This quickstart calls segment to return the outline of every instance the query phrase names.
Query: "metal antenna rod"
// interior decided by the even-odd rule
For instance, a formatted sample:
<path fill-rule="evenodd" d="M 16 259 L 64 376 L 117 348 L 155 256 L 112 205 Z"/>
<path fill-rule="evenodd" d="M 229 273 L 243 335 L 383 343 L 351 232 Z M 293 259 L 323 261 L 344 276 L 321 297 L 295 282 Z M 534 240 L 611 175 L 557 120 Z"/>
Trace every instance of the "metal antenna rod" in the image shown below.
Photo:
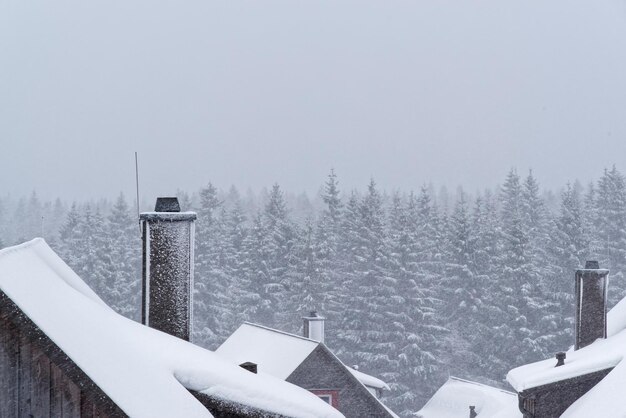
<path fill-rule="evenodd" d="M 140 235 L 141 235 L 141 222 L 139 218 L 139 210 L 140 212 L 139 205 L 139 189 L 138 168 L 138 154 L 139 153 L 135 152 L 135 156 L 136 180 L 136 197 L 137 217 L 138 223 Z"/>

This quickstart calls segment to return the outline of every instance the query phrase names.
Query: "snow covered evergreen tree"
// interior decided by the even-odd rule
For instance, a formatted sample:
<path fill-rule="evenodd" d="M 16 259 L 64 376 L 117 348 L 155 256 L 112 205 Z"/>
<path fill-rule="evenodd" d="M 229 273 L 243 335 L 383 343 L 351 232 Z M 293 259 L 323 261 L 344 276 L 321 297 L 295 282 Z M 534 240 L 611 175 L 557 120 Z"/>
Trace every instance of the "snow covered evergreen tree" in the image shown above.
<path fill-rule="evenodd" d="M 107 280 L 108 285 L 115 288 L 112 306 L 118 312 L 132 319 L 140 320 L 141 294 L 141 238 L 138 221 L 131 214 L 131 210 L 123 194 L 120 193 L 106 218 L 106 232 L 108 245 L 110 249 L 110 256 L 111 268 Z"/>
<path fill-rule="evenodd" d="M 229 319 L 232 310 L 231 301 L 228 291 L 232 278 L 228 275 L 225 250 L 227 250 L 224 223 L 224 216 L 221 212 L 222 203 L 218 198 L 218 191 L 210 182 L 206 187 L 200 190 L 197 211 L 195 251 L 194 304 L 194 341 L 203 346 L 215 348 L 224 340 L 226 332 L 223 327 L 231 323 Z"/>
<path fill-rule="evenodd" d="M 568 183 L 561 195 L 561 203 L 550 247 L 554 263 L 554 273 L 551 281 L 546 284 L 546 298 L 554 300 L 556 305 L 551 318 L 552 323 L 550 327 L 555 330 L 555 337 L 553 341 L 547 341 L 549 349 L 557 349 L 571 344 L 574 339 L 573 333 L 574 329 L 574 270 L 584 265 L 589 252 L 589 232 L 586 228 L 582 201 L 579 188 Z"/>
<path fill-rule="evenodd" d="M 596 232 L 601 243 L 600 262 L 601 266 L 611 270 L 611 282 L 610 303 L 614 304 L 626 295 L 626 286 L 624 274 L 626 266 L 626 186 L 624 176 L 613 166 L 611 170 L 605 170 L 598 183 L 597 194 L 597 226 Z"/>

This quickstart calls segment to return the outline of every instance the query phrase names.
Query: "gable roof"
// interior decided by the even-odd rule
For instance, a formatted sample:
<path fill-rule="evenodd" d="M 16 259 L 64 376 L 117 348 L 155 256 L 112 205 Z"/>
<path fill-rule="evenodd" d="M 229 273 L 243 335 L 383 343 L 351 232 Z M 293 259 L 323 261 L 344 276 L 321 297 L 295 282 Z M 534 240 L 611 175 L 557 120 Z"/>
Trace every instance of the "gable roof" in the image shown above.
<path fill-rule="evenodd" d="M 259 374 L 268 374 L 283 380 L 288 378 L 319 344 L 318 341 L 255 324 L 245 322 L 214 352 L 237 365 L 249 361 L 257 364 Z"/>
<path fill-rule="evenodd" d="M 516 394 L 489 386 L 451 376 L 439 389 L 418 413 L 416 417 L 427 418 L 467 418 L 469 414 L 469 406 L 474 405 L 479 418 L 521 418 L 522 415 L 518 408 L 518 402 Z"/>
<path fill-rule="evenodd" d="M 50 249 L 43 239 L 36 239 L 21 245 L 0 250 L 0 290 L 114 402 L 126 414 L 133 417 L 211 417 L 210 413 L 188 390 L 193 390 L 219 400 L 287 416 L 302 417 L 341 417 L 340 413 L 305 390 L 269 376 L 258 376 L 222 360 L 216 354 L 187 342 L 137 323 L 114 312 Z"/>
<path fill-rule="evenodd" d="M 597 340 L 593 343 L 578 350 L 569 349 L 563 366 L 555 367 L 556 360 L 552 359 L 545 360 L 521 366 L 510 371 L 507 375 L 507 380 L 519 392 L 524 390 L 599 371 L 614 368 L 599 383 L 568 408 L 562 417 L 585 417 L 589 416 L 622 417 L 626 414 L 626 407 L 620 389 L 626 385 L 626 364 L 623 360 L 626 356 L 626 297 L 608 312 L 607 323 L 607 338 Z"/>
<path fill-rule="evenodd" d="M 240 364 L 249 361 L 257 364 L 259 373 L 266 373 L 281 379 L 287 379 L 321 343 L 315 340 L 256 324 L 245 322 L 216 350 L 217 354 L 236 364 Z M 379 389 L 389 389 L 388 385 L 382 380 L 344 365 L 349 372 L 360 381 L 363 385 Z"/>

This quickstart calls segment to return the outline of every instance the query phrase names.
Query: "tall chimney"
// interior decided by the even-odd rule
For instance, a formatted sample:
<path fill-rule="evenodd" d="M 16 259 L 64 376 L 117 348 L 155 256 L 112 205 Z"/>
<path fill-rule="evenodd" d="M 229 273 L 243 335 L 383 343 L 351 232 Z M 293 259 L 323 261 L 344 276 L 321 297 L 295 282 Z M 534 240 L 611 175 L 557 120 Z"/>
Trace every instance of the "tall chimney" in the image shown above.
<path fill-rule="evenodd" d="M 194 270 L 194 238 L 196 213 L 192 212 L 181 212 L 177 197 L 159 197 L 156 202 L 155 211 L 140 213 L 140 219 L 142 226 L 143 250 L 142 299 L 142 323 L 185 340 L 189 341 L 191 336 L 193 276 Z"/>
<path fill-rule="evenodd" d="M 304 337 L 324 343 L 324 322 L 325 318 L 318 315 L 316 311 L 311 311 L 308 317 L 303 317 L 304 323 L 303 333 Z"/>
<path fill-rule="evenodd" d="M 607 334 L 607 301 L 608 279 L 609 270 L 605 269 L 600 269 L 598 261 L 587 261 L 584 269 L 577 270 L 575 274 L 576 298 L 575 348 L 577 350 L 586 346 L 592 343 L 599 338 L 606 338 Z"/>

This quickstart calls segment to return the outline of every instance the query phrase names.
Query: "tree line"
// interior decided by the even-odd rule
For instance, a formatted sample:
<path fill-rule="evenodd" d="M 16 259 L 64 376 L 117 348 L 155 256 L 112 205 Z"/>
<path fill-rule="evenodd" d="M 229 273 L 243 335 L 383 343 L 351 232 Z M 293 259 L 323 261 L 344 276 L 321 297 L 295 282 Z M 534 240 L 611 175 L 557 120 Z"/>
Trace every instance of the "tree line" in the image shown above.
<path fill-rule="evenodd" d="M 419 409 L 450 374 L 506 388 L 503 375 L 513 367 L 550 356 L 570 346 L 573 340 L 574 292 L 573 271 L 589 259 L 599 260 L 601 267 L 611 268 L 610 301 L 612 305 L 626 295 L 626 183 L 623 175 L 614 167 L 606 169 L 599 180 L 583 187 L 576 182 L 564 186 L 558 197 L 542 191 L 531 171 L 524 176 L 511 169 L 497 190 L 467 195 L 461 188 L 452 199 L 425 186 L 416 192 L 384 193 L 372 179 L 364 190 L 343 191 L 335 172 L 331 172 L 315 202 L 287 196 L 277 184 L 259 197 L 241 196 L 234 187 L 225 193 L 210 184 L 190 196 L 181 192 L 181 207 L 197 211 L 193 341 L 214 350 L 245 320 L 300 334 L 302 317 L 313 310 L 326 317 L 326 343 L 344 362 L 385 380 L 392 389 L 383 401 L 403 417 Z M 41 202 L 35 193 L 24 199 L 0 198 L 0 241 L 7 246 L 42 234 L 56 251 L 115 310 L 135 320 L 139 319 L 141 246 L 136 216 L 122 194 L 115 200 L 66 205 L 63 201 Z"/>

